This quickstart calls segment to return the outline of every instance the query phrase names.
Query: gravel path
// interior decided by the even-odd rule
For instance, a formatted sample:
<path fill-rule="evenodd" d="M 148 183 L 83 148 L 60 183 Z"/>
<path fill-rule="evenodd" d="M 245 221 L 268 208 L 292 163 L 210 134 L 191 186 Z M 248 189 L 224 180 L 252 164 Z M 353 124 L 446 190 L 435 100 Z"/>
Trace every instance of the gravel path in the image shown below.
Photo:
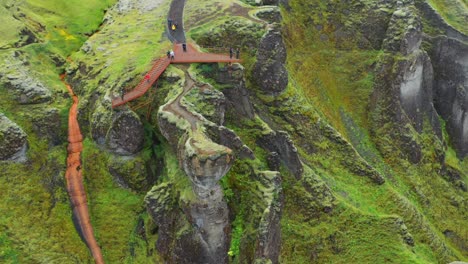
<path fill-rule="evenodd" d="M 192 131 L 196 131 L 197 127 L 197 122 L 201 121 L 200 118 L 189 111 L 183 106 L 181 104 L 181 99 L 192 89 L 195 84 L 194 80 L 193 80 L 187 72 L 185 67 L 185 69 L 181 69 L 185 71 L 185 82 L 183 91 L 181 92 L 173 102 L 167 105 L 164 109 L 164 111 L 167 111 L 172 113 L 183 118 L 189 122 L 191 126 Z"/>

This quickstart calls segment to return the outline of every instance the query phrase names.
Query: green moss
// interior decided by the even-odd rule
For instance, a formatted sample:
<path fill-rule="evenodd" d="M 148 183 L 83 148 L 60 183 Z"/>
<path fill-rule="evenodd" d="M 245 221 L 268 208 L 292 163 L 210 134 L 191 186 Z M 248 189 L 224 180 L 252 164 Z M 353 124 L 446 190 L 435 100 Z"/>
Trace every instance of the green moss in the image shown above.
<path fill-rule="evenodd" d="M 147 245 L 139 239 L 135 238 L 134 232 L 138 217 L 144 209 L 143 204 L 143 195 L 119 187 L 114 181 L 107 169 L 110 157 L 105 153 L 99 150 L 96 145 L 88 140 L 85 140 L 84 145 L 83 158 L 83 174 L 85 177 L 85 186 L 88 196 L 88 201 L 91 218 L 96 237 L 102 249 L 104 257 L 110 263 L 118 262 L 122 259 L 151 259 L 155 256 L 148 256 L 146 252 Z M 140 252 L 141 255 L 135 256 L 136 252 Z"/>
<path fill-rule="evenodd" d="M 468 34 L 468 30 L 466 26 L 466 22 L 468 18 L 468 13 L 467 2 L 464 0 L 429 0 L 428 2 L 443 18 L 446 22 L 464 34 Z"/>

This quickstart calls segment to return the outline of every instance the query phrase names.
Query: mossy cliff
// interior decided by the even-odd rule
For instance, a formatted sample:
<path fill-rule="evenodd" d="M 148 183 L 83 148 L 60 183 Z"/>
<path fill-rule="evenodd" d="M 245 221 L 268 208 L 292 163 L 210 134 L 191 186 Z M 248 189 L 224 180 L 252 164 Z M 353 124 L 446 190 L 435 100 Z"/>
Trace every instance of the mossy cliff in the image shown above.
<path fill-rule="evenodd" d="M 170 0 L 48 1 L 6 1 L 0 4 L 0 189 L 0 263 L 90 263 L 93 259 L 74 226 L 64 182 L 68 109 L 72 102 L 59 76 L 63 73 L 80 99 L 78 120 L 85 138 L 82 165 L 92 224 L 107 263 L 445 263 L 468 260 L 467 219 L 468 144 L 467 123 L 467 65 L 466 6 L 458 0 L 343 1 L 301 0 L 262 1 L 214 0 L 185 0 L 184 25 L 188 37 L 207 51 L 227 53 L 230 46 L 240 49 L 242 64 L 196 64 L 189 66 L 170 66 L 145 96 L 112 110 L 111 101 L 124 89 L 131 90 L 151 67 L 153 59 L 163 56 L 172 45 L 164 33 Z"/>

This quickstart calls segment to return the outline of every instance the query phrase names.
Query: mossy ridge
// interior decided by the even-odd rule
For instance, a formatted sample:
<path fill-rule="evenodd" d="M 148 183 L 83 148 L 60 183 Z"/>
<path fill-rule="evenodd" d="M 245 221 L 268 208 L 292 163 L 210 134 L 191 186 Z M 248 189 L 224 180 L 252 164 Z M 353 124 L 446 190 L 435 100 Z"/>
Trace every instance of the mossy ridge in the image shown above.
<path fill-rule="evenodd" d="M 166 51 L 171 48 L 171 43 L 166 39 L 162 38 L 165 29 L 166 17 L 169 1 L 165 0 L 158 8 L 150 10 L 140 11 L 133 9 L 122 13 L 114 9 L 110 10 L 107 15 L 112 19 L 102 26 L 101 30 L 86 41 L 81 50 L 72 56 L 72 62 L 66 71 L 73 72 L 72 82 L 78 93 L 87 98 L 96 92 L 111 97 L 119 96 L 121 87 L 127 90 L 133 89 L 141 79 L 143 74 L 151 68 L 153 60 L 165 55 Z M 139 21 L 138 26 L 134 26 L 134 21 Z M 79 107 L 86 107 L 81 103 Z"/>

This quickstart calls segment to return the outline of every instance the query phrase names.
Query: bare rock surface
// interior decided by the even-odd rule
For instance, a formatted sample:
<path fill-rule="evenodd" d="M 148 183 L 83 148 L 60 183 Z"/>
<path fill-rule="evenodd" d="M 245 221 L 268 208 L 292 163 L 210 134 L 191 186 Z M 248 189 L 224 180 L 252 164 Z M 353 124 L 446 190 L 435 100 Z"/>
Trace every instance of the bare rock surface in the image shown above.
<path fill-rule="evenodd" d="M 468 44 L 455 39 L 444 37 L 438 37 L 431 40 L 433 47 L 430 51 L 430 54 L 434 68 L 434 98 L 435 106 L 438 112 L 447 123 L 447 130 L 451 138 L 453 145 L 460 157 L 465 157 L 468 153 Z"/>
<path fill-rule="evenodd" d="M 280 158 L 284 163 L 285 165 L 297 179 L 301 179 L 303 171 L 303 166 L 300 160 L 299 154 L 297 153 L 297 149 L 294 144 L 290 137 L 286 132 L 282 131 L 271 131 L 270 133 L 263 136 L 258 140 L 258 144 L 262 147 L 268 150 L 268 151 L 278 153 Z"/>

